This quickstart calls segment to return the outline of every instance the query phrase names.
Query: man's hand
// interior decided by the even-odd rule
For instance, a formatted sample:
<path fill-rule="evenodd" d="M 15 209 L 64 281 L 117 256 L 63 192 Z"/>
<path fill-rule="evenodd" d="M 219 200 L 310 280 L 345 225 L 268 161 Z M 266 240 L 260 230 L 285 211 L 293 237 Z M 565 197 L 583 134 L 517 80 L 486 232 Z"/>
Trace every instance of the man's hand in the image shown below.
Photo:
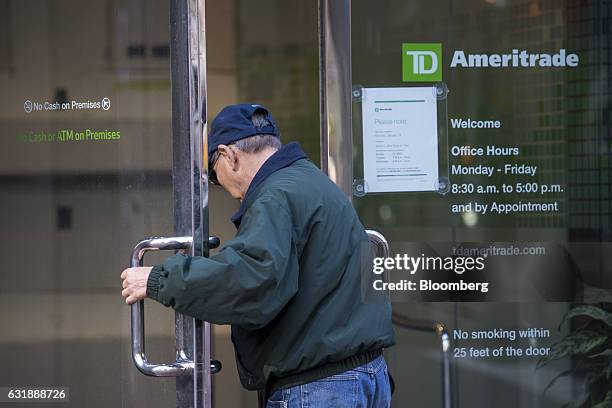
<path fill-rule="evenodd" d="M 123 291 L 122 289 L 122 295 L 125 299 L 126 303 L 130 305 L 138 301 L 146 298 L 146 293 L 147 281 L 152 267 L 134 267 L 125 269 L 121 274 Z"/>

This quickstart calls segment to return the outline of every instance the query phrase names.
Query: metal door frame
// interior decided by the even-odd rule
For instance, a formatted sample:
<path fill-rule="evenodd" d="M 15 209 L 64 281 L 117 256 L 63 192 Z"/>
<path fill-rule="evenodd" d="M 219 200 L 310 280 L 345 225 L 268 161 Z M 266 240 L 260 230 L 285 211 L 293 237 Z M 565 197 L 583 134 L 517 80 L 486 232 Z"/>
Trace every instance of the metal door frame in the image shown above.
<path fill-rule="evenodd" d="M 179 236 L 192 236 L 191 255 L 208 256 L 208 183 L 204 177 L 207 173 L 206 127 L 207 119 L 207 108 L 205 20 L 205 0 L 170 0 L 172 104 L 173 177 L 174 205 L 174 235 Z M 185 351 L 186 357 L 194 361 L 194 376 L 182 376 L 176 378 L 176 390 L 177 408 L 212 408 L 211 371 L 210 363 L 212 343 L 210 323 L 176 313 L 176 352 Z"/>
<path fill-rule="evenodd" d="M 319 79 L 321 168 L 340 188 L 351 201 L 352 197 L 352 182 L 353 178 L 352 163 L 353 158 L 351 99 L 352 78 L 351 65 L 351 0 L 319 0 Z"/>

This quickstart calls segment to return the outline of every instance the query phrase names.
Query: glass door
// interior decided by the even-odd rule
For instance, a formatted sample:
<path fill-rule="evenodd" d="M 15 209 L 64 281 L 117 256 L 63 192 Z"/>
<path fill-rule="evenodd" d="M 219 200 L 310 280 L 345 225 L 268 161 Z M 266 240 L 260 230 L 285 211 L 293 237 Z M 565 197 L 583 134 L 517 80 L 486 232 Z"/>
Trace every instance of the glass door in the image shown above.
<path fill-rule="evenodd" d="M 0 104 L 0 233 L 4 263 L 0 285 L 0 357 L 5 365 L 0 376 L 0 387 L 40 389 L 54 387 L 64 391 L 66 406 L 84 407 L 210 406 L 209 328 L 207 323 L 180 316 L 152 301 L 145 301 L 146 355 L 150 362 L 175 362 L 178 358 L 197 359 L 195 380 L 192 367 L 187 376 L 155 378 L 142 375 L 133 363 L 131 308 L 122 301 L 119 273 L 130 264 L 133 247 L 142 239 L 154 236 L 187 236 L 191 241 L 197 228 L 207 237 L 207 189 L 201 180 L 205 102 L 204 45 L 203 2 L 152 0 L 72 1 L 1 1 L 0 6 L 0 88 L 3 94 Z M 161 261 L 168 253 L 146 255 L 145 265 Z M 193 245 L 192 253 L 207 254 L 206 245 Z"/>
<path fill-rule="evenodd" d="M 332 178 L 349 194 L 366 228 L 380 232 L 389 244 L 389 257 L 448 260 L 453 267 L 420 268 L 412 274 L 389 262 L 390 282 L 411 281 L 412 285 L 388 287 L 393 304 L 397 343 L 387 354 L 397 386 L 393 406 L 462 407 L 555 407 L 570 403 L 585 407 L 612 400 L 610 384 L 610 324 L 612 272 L 609 256 L 611 235 L 609 97 L 610 93 L 609 4 L 585 1 L 378 1 L 321 1 L 322 45 L 322 162 Z M 481 258 L 485 270 L 466 271 L 456 266 L 468 258 Z M 461 282 L 487 284 L 461 290 Z"/>

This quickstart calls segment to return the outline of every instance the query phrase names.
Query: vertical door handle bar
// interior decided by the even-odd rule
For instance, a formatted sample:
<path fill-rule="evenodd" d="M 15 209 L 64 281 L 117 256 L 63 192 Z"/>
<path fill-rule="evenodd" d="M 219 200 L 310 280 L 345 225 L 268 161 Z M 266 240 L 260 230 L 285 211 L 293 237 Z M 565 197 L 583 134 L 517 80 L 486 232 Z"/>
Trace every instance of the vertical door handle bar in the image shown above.
<path fill-rule="evenodd" d="M 194 365 L 193 361 L 186 359 L 186 353 L 182 350 L 177 350 L 177 359 L 175 362 L 166 364 L 156 364 L 148 362 L 145 351 L 144 306 L 144 300 L 141 300 L 131 305 L 131 317 L 132 357 L 135 364 L 139 371 L 148 376 L 165 377 L 175 377 L 193 374 Z M 150 251 L 167 250 L 186 250 L 190 248 L 193 241 L 192 237 L 186 236 L 181 237 L 171 237 L 165 238 L 161 237 L 145 239 L 137 244 L 132 251 L 130 266 L 135 267 L 142 266 L 145 254 Z M 211 363 L 211 373 L 218 373 L 221 369 L 221 362 L 214 360 Z M 209 237 L 209 247 L 213 248 L 219 246 L 219 239 L 216 237 Z"/>
<path fill-rule="evenodd" d="M 156 364 L 148 362 L 145 352 L 144 306 L 144 300 L 141 300 L 131 305 L 131 322 L 132 354 L 133 360 L 139 371 L 148 376 L 165 377 L 174 377 L 192 374 L 194 365 L 192 361 L 182 360 L 167 364 Z M 186 249 L 190 248 L 192 241 L 192 237 L 173 237 L 169 238 L 154 238 L 146 239 L 140 242 L 134 247 L 131 257 L 131 267 L 143 266 L 144 255 L 149 251 Z"/>

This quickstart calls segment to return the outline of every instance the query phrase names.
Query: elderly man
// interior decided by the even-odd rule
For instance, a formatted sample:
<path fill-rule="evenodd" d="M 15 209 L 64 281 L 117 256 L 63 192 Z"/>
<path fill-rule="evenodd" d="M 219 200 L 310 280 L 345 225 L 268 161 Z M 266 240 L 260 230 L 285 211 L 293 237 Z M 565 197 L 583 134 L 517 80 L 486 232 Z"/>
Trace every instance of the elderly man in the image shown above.
<path fill-rule="evenodd" d="M 129 268 L 123 271 L 123 295 L 129 305 L 147 296 L 184 314 L 217 324 L 231 324 L 239 375 L 244 388 L 260 391 L 260 405 L 270 407 L 360 407 L 388 407 L 390 403 L 390 381 L 382 350 L 394 344 L 389 300 L 364 303 L 361 294 L 361 274 L 364 248 L 368 248 L 368 237 L 351 204 L 337 186 L 308 159 L 296 142 L 281 146 L 279 131 L 269 112 L 262 105 L 241 104 L 225 107 L 212 122 L 208 148 L 210 181 L 219 184 L 242 203 L 232 220 L 238 229 L 236 236 L 209 258 L 175 254 L 152 268 Z"/>

